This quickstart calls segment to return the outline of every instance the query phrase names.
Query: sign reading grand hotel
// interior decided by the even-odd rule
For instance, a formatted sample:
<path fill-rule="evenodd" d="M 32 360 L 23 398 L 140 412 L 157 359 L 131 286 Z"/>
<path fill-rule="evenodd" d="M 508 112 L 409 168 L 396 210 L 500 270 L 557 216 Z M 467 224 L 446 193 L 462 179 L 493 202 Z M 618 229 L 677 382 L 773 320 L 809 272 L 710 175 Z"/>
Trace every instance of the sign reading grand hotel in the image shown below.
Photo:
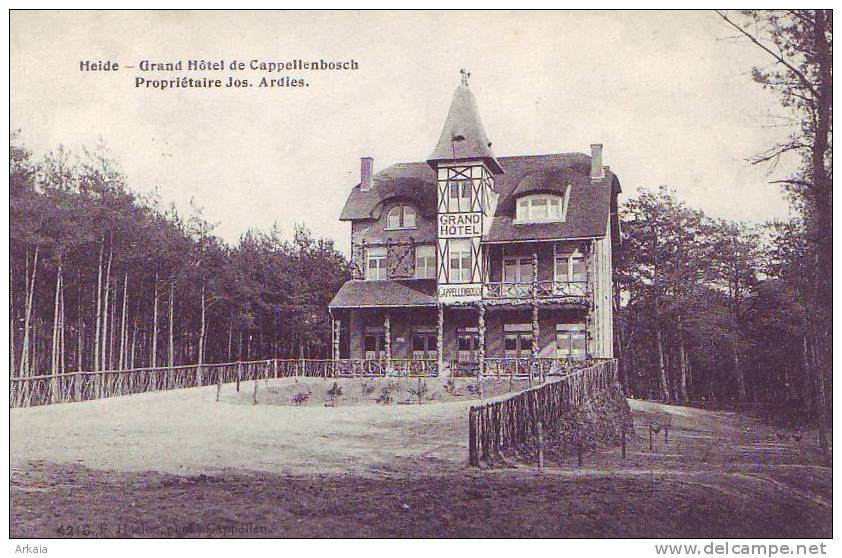
<path fill-rule="evenodd" d="M 472 212 L 470 213 L 440 213 L 438 217 L 438 238 L 459 238 L 481 236 L 482 232 L 482 212 Z"/>

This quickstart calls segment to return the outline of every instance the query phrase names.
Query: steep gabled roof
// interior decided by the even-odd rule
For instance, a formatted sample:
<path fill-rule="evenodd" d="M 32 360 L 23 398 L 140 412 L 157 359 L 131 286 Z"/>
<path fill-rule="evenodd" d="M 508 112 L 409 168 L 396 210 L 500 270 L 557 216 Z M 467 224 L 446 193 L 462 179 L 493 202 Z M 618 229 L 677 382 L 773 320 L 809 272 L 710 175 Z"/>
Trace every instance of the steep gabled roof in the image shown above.
<path fill-rule="evenodd" d="M 542 239 L 587 238 L 604 236 L 607 228 L 613 191 L 620 189 L 619 181 L 610 170 L 602 181 L 590 181 L 590 156 L 582 153 L 565 153 L 544 155 L 499 157 L 500 164 L 506 168 L 506 174 L 495 176 L 495 190 L 500 196 L 489 234 L 483 239 L 489 242 Z M 436 199 L 436 174 L 425 162 L 393 164 L 376 175 L 372 189 L 363 193 L 357 185 L 351 192 L 340 216 L 342 220 L 373 220 L 380 203 L 392 197 L 403 195 L 419 201 L 435 215 Z M 566 221 L 562 223 L 530 224 L 514 224 L 516 197 L 531 191 L 563 191 L 569 177 L 571 189 Z"/>
<path fill-rule="evenodd" d="M 467 85 L 463 84 L 457 87 L 440 137 L 436 146 L 427 161 L 434 169 L 437 162 L 451 160 L 471 160 L 478 159 L 483 160 L 491 171 L 496 175 L 504 172 L 495 158 L 480 118 L 475 98 Z"/>

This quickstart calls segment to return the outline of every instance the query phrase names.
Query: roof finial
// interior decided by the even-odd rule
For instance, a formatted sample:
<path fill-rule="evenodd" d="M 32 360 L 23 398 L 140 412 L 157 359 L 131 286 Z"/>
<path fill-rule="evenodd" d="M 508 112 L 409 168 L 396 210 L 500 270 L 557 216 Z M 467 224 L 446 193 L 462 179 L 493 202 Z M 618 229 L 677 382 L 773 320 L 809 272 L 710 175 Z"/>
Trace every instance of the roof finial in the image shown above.
<path fill-rule="evenodd" d="M 465 86 L 468 86 L 468 78 L 469 80 L 471 74 L 470 73 L 467 69 L 463 68 L 459 71 L 461 75 L 461 84 Z"/>

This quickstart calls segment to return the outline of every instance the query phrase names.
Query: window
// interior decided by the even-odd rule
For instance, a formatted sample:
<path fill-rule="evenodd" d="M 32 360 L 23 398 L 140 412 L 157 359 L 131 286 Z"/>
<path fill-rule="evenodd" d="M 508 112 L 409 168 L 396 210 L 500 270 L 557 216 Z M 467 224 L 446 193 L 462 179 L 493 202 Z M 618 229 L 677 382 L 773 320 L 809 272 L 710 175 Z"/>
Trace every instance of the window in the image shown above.
<path fill-rule="evenodd" d="M 416 246 L 415 253 L 415 279 L 436 278 L 436 264 L 435 247 L 430 245 L 422 245 Z"/>
<path fill-rule="evenodd" d="M 437 359 L 437 334 L 433 328 L 419 327 L 413 332 L 413 358 L 418 359 Z"/>
<path fill-rule="evenodd" d="M 407 229 L 416 227 L 416 211 L 412 206 L 396 206 L 391 209 L 387 216 L 387 229 Z"/>
<path fill-rule="evenodd" d="M 372 247 L 367 250 L 366 280 L 387 280 L 387 269 L 386 264 L 387 260 L 385 247 Z"/>
<path fill-rule="evenodd" d="M 468 212 L 472 211 L 472 185 L 470 181 L 455 181 L 449 183 L 449 197 L 448 212 Z"/>
<path fill-rule="evenodd" d="M 528 324 L 504 324 L 504 344 L 505 356 L 508 358 L 527 358 L 531 357 L 532 351 L 532 325 Z"/>
<path fill-rule="evenodd" d="M 369 360 L 376 360 L 381 358 L 385 358 L 385 329 L 381 328 L 366 328 L 364 335 L 364 344 L 365 358 Z"/>
<path fill-rule="evenodd" d="M 520 198 L 517 203 L 516 216 L 516 222 L 555 222 L 564 220 L 564 197 L 548 194 L 546 195 L 531 195 Z"/>
<path fill-rule="evenodd" d="M 508 257 L 503 259 L 503 283 L 531 283 L 533 279 L 533 257 L 511 258 Z"/>
<path fill-rule="evenodd" d="M 570 358 L 581 359 L 586 358 L 586 345 L 587 333 L 585 324 L 581 323 L 575 323 L 571 324 L 556 324 L 556 356 L 559 358 Z"/>
<path fill-rule="evenodd" d="M 472 281 L 472 247 L 470 239 L 454 239 L 449 241 L 449 259 L 450 263 L 449 278 L 449 283 L 464 283 Z"/>
<path fill-rule="evenodd" d="M 479 358 L 479 333 L 478 328 L 474 327 L 457 328 L 458 358 L 459 362 L 469 363 L 478 362 Z"/>
<path fill-rule="evenodd" d="M 554 261 L 554 278 L 556 282 L 579 283 L 587 283 L 587 270 L 585 258 L 580 252 L 576 251 L 572 253 L 562 253 L 557 246 Z"/>

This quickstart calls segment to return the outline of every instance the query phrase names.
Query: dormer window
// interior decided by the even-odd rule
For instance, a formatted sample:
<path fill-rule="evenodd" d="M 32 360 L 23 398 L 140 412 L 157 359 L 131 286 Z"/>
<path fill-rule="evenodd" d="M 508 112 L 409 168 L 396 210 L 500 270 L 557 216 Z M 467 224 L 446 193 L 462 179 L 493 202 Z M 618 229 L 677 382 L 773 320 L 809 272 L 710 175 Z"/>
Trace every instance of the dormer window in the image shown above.
<path fill-rule="evenodd" d="M 387 216 L 387 229 L 410 229 L 416 227 L 416 211 L 411 205 L 394 206 L 389 212 Z"/>
<path fill-rule="evenodd" d="M 567 195 L 563 196 L 548 194 L 533 194 L 518 199 L 517 204 L 515 221 L 519 223 L 559 222 L 565 220 Z"/>

